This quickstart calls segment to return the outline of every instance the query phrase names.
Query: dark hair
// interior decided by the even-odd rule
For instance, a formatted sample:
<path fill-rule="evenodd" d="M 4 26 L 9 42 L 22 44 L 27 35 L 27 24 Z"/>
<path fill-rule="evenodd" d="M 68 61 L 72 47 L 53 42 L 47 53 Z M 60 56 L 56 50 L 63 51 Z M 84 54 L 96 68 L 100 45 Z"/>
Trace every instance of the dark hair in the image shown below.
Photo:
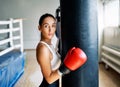
<path fill-rule="evenodd" d="M 51 17 L 56 20 L 54 16 L 52 14 L 46 13 L 47 14 L 43 14 L 40 18 L 39 21 L 39 25 L 43 25 L 42 24 L 45 18 L 50 17 Z"/>

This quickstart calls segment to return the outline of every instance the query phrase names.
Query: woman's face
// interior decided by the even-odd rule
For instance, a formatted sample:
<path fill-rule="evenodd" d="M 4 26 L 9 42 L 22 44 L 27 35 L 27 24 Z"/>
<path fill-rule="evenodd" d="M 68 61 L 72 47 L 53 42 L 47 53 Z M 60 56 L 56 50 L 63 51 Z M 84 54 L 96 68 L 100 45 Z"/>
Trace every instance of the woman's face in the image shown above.
<path fill-rule="evenodd" d="M 40 28 L 39 28 L 41 32 L 43 38 L 46 39 L 52 39 L 52 38 L 54 35 L 56 28 L 56 21 L 51 17 L 46 17 L 43 21 L 42 25 L 40 25 Z"/>

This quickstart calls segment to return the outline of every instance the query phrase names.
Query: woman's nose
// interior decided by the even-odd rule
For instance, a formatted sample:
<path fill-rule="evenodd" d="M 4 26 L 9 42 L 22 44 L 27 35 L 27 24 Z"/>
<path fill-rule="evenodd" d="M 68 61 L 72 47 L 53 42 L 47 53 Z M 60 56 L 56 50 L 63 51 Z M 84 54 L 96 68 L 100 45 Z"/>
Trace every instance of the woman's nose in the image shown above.
<path fill-rule="evenodd" d="M 49 26 L 49 31 L 52 31 L 52 27 Z"/>

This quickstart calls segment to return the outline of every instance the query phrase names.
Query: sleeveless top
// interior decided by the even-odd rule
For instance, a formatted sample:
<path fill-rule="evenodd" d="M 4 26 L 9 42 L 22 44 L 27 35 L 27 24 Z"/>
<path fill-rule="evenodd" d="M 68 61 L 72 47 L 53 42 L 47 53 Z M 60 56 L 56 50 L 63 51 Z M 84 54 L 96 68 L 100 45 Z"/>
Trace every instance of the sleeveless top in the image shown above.
<path fill-rule="evenodd" d="M 53 71 L 54 70 L 58 69 L 61 63 L 60 55 L 59 54 L 55 49 L 53 45 L 49 45 L 45 42 L 44 41 L 40 41 L 40 43 L 44 44 L 50 51 L 51 52 L 53 57 L 51 61 L 51 66 Z"/>

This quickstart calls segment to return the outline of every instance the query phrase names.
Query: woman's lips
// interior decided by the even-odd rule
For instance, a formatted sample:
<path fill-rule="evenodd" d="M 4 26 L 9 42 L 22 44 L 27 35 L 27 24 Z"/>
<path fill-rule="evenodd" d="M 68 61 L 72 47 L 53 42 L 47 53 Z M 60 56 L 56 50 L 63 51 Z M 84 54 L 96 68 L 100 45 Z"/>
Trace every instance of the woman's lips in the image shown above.
<path fill-rule="evenodd" d="M 47 35 L 51 36 L 54 35 L 50 33 Z"/>

